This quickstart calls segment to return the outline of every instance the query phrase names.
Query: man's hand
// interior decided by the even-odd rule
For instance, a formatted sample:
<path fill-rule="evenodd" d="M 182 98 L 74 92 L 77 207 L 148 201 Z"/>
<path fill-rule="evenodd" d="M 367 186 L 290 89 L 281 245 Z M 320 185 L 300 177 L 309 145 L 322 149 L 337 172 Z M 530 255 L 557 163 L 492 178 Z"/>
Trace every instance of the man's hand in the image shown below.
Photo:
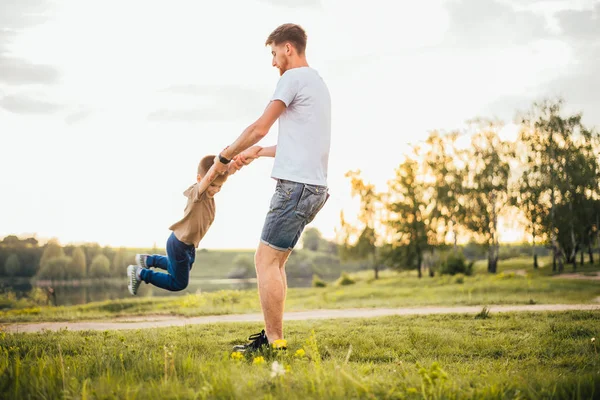
<path fill-rule="evenodd" d="M 259 157 L 258 153 L 262 150 L 262 146 L 252 146 L 236 156 L 234 158 L 231 163 L 235 163 L 236 167 L 238 170 L 244 166 L 248 165 L 254 160 Z"/>

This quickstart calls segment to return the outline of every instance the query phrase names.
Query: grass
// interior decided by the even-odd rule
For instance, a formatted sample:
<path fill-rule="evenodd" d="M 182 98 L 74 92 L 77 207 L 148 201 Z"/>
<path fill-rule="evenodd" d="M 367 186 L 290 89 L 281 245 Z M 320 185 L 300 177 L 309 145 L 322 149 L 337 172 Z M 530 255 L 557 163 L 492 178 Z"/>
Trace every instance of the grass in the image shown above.
<path fill-rule="evenodd" d="M 333 398 L 397 399 L 412 398 L 440 399 L 444 398 L 513 399 L 561 398 L 578 399 L 598 398 L 600 391 L 600 359 L 592 339 L 600 334 L 600 314 L 596 312 L 568 312 L 564 313 L 536 313 L 490 314 L 486 320 L 464 315 L 397 317 L 327 321 L 293 321 L 286 324 L 287 353 L 265 353 L 262 360 L 251 357 L 232 357 L 229 348 L 260 328 L 260 324 L 219 324 L 134 331 L 76 332 L 63 331 L 31 334 L 0 334 L 0 397 L 16 399 L 117 398 L 145 399 L 268 398 L 296 399 Z M 273 364 L 276 360 L 281 367 L 273 377 Z"/>
<path fill-rule="evenodd" d="M 500 272 L 495 275 L 480 273 L 473 276 L 442 276 L 417 278 L 414 271 L 400 273 L 385 271 L 380 274 L 381 279 L 372 280 L 372 272 L 365 271 L 350 275 L 357 283 L 344 286 L 329 285 L 325 287 L 289 289 L 286 304 L 286 311 L 295 311 L 326 308 L 332 309 L 367 307 L 411 307 L 437 305 L 546 304 L 567 303 L 590 303 L 600 296 L 600 286 L 597 281 L 557 279 L 539 274 L 518 275 L 513 272 Z M 54 321 L 112 318 L 118 316 L 127 316 L 157 314 L 190 316 L 261 312 L 256 289 L 238 291 L 224 291 L 176 296 L 135 298 L 89 303 L 84 305 L 55 307 L 31 306 L 0 311 L 0 322 Z"/>

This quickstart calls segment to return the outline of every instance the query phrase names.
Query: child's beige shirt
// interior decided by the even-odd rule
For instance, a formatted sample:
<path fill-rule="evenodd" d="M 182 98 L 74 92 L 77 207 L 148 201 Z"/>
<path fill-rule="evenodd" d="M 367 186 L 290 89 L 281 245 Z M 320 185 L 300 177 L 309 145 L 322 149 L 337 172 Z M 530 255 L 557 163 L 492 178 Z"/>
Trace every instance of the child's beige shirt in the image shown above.
<path fill-rule="evenodd" d="M 182 219 L 170 226 L 169 229 L 173 231 L 178 240 L 189 245 L 193 245 L 198 249 L 199 243 L 206 233 L 214 220 L 215 216 L 215 205 L 214 198 L 209 198 L 206 190 L 202 193 L 198 195 L 198 182 L 188 188 L 183 194 L 189 199 L 184 210 L 184 215 Z"/>

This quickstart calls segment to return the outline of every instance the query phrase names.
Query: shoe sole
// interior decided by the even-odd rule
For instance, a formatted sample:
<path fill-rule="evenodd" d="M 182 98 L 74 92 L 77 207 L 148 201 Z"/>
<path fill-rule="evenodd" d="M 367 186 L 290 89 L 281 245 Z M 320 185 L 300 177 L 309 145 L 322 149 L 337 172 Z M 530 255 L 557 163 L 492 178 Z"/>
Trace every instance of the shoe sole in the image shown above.
<path fill-rule="evenodd" d="M 133 290 L 134 284 L 133 277 L 135 273 L 135 266 L 131 265 L 130 264 L 127 268 L 128 285 L 128 289 L 129 291 L 132 295 L 136 295 L 137 290 L 134 293 L 134 288 Z"/>
<path fill-rule="evenodd" d="M 136 254 L 135 259 L 136 264 L 142 268 L 148 268 L 147 266 L 143 265 L 142 266 L 141 257 L 143 255 L 139 254 Z"/>

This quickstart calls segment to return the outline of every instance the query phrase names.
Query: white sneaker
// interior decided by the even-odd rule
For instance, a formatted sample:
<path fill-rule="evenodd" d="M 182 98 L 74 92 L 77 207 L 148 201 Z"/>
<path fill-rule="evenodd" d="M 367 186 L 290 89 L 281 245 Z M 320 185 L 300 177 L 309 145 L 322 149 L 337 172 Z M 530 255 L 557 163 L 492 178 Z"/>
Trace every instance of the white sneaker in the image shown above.
<path fill-rule="evenodd" d="M 149 255 L 145 254 L 136 254 L 135 259 L 136 264 L 142 268 L 149 268 L 151 267 L 147 266 L 146 261 Z"/>
<path fill-rule="evenodd" d="M 128 285 L 128 289 L 129 291 L 132 295 L 136 295 L 139 287 L 141 283 L 141 281 L 137 276 L 137 271 L 136 271 L 139 267 L 135 265 L 129 265 L 127 268 Z"/>

